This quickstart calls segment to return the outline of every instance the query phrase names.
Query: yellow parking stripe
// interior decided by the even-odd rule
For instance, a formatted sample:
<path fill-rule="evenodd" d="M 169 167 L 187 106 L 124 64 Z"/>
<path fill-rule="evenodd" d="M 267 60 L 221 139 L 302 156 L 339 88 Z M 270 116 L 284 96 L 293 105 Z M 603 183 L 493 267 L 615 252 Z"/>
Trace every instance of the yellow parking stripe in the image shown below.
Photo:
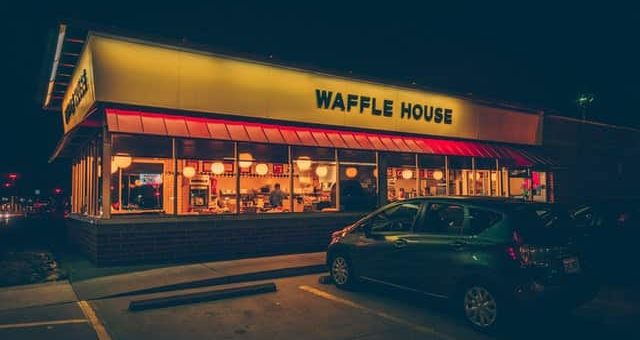
<path fill-rule="evenodd" d="M 363 311 L 405 326 L 413 329 L 421 333 L 447 340 L 451 340 L 455 338 L 438 332 L 431 328 L 416 324 L 411 322 L 386 313 L 370 309 L 364 306 L 348 300 L 341 298 L 319 289 L 304 285 L 297 287 L 302 290 L 331 301 L 339 303 Z"/>
<path fill-rule="evenodd" d="M 96 315 L 93 309 L 87 301 L 82 300 L 77 302 L 77 303 L 81 309 L 85 316 L 89 321 L 94 329 L 99 340 L 111 340 L 111 338 L 107 332 L 105 328 Z"/>
<path fill-rule="evenodd" d="M 12 324 L 4 324 L 0 325 L 0 329 L 24 328 L 33 327 L 46 326 L 59 325 L 70 324 L 83 323 L 87 323 L 88 321 L 84 319 L 68 319 L 66 320 L 47 321 L 39 322 L 16 323 Z"/>

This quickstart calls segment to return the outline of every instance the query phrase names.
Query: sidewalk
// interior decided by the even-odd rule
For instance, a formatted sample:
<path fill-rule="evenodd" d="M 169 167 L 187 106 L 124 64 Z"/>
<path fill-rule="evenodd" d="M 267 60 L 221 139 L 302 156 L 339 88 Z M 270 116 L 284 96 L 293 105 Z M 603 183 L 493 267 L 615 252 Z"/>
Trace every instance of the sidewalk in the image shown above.
<path fill-rule="evenodd" d="M 291 270 L 291 275 L 296 275 L 296 271 L 304 272 L 306 270 L 317 268 L 325 264 L 325 252 L 308 253 L 244 259 L 227 261 L 209 262 L 143 270 L 124 274 L 119 274 L 81 280 L 71 282 L 74 290 L 80 300 L 92 300 L 130 292 L 164 286 L 179 285 L 194 281 L 200 281 L 213 280 L 226 277 L 278 270 Z"/>
<path fill-rule="evenodd" d="M 59 304 L 77 301 L 77 297 L 68 281 L 62 281 L 34 284 L 0 288 L 0 311 L 4 311 L 14 309 L 41 306 Z"/>

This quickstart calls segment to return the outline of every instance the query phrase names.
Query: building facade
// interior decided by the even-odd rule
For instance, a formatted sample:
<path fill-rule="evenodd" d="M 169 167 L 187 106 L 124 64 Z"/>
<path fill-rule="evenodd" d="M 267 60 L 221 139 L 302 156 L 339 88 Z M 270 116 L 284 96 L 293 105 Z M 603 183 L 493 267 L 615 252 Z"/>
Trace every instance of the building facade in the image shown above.
<path fill-rule="evenodd" d="M 90 31 L 80 39 L 69 38 L 67 26 L 61 26 L 45 106 L 60 108 L 65 132 L 51 160 L 65 156 L 72 160 L 72 214 L 69 225 L 70 236 L 89 257 L 99 264 L 237 257 L 323 249 L 331 233 L 370 210 L 386 202 L 420 196 L 460 195 L 506 197 L 543 202 L 555 202 L 556 170 L 561 168 L 543 144 L 545 118 L 543 112 L 406 87 L 400 87 L 224 56 L 201 51 Z M 60 81 L 62 54 L 69 48 L 79 49 L 66 81 Z M 59 83 L 64 83 L 64 96 L 55 96 Z"/>

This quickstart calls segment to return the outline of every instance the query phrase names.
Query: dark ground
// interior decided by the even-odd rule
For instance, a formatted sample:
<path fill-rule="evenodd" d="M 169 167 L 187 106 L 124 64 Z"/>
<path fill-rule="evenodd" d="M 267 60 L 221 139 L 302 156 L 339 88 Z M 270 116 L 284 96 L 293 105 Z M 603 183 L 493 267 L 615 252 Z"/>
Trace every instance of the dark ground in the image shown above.
<path fill-rule="evenodd" d="M 47 217 L 30 217 L 18 216 L 0 221 L 0 287 L 51 281 L 65 278 L 65 274 L 60 268 L 53 253 L 67 252 L 63 220 L 59 218 Z"/>

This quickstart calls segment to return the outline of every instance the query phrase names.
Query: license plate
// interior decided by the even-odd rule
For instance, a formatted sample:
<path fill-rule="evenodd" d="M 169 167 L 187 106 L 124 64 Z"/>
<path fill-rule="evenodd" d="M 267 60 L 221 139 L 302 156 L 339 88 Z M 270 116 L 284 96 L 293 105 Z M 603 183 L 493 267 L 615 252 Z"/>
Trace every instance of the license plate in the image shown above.
<path fill-rule="evenodd" d="M 569 257 L 571 258 L 567 258 L 563 259 L 563 263 L 565 272 L 568 273 L 576 273 L 580 272 L 580 265 L 577 257 Z"/>

